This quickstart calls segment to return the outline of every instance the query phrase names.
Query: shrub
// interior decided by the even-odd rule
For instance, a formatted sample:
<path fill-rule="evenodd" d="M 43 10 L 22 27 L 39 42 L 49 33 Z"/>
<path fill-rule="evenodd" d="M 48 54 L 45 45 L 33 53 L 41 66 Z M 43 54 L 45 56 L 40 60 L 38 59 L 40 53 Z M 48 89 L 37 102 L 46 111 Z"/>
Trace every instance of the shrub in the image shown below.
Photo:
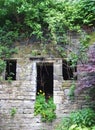
<path fill-rule="evenodd" d="M 79 110 L 76 112 L 72 112 L 69 117 L 65 117 L 56 129 L 57 130 L 94 130 L 95 128 L 95 113 L 92 109 L 88 108 L 84 108 L 86 109 Z"/>
<path fill-rule="evenodd" d="M 40 89 L 40 93 L 39 91 L 37 96 L 35 105 L 34 110 L 35 115 L 36 115 L 40 114 L 43 122 L 47 121 L 51 122 L 52 121 L 56 118 L 56 115 L 54 111 L 55 111 L 56 107 L 54 103 L 53 104 L 53 100 L 51 96 L 46 102 L 45 96 L 45 92 L 44 94 Z"/>
<path fill-rule="evenodd" d="M 76 112 L 71 113 L 70 117 L 73 124 L 82 125 L 84 125 L 88 127 L 94 125 L 95 123 L 95 113 L 92 109 L 88 108 L 87 108 L 80 110 Z"/>

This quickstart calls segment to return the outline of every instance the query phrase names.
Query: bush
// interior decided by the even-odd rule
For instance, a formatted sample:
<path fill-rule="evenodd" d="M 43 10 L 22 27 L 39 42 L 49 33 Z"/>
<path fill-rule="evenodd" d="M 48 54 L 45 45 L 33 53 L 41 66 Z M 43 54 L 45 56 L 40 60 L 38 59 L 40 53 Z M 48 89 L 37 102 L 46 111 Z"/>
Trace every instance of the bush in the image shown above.
<path fill-rule="evenodd" d="M 81 110 L 80 110 L 76 112 L 71 113 L 70 117 L 72 122 L 73 123 L 79 125 L 83 125 L 88 127 L 94 125 L 95 123 L 95 113 L 92 109 L 88 108 L 86 108 Z"/>
<path fill-rule="evenodd" d="M 86 109 L 79 110 L 76 112 L 72 112 L 69 117 L 65 117 L 56 129 L 57 130 L 94 130 L 95 128 L 95 113 L 92 109 L 88 108 L 84 108 Z"/>
<path fill-rule="evenodd" d="M 56 107 L 54 103 L 53 104 L 53 100 L 52 97 L 48 97 L 50 98 L 46 101 L 45 97 L 45 93 L 43 93 L 40 89 L 40 93 L 39 91 L 37 96 L 35 105 L 34 110 L 35 115 L 36 115 L 40 114 L 43 122 L 47 121 L 51 122 L 52 121 L 56 118 L 56 115 L 54 111 L 55 111 Z"/>

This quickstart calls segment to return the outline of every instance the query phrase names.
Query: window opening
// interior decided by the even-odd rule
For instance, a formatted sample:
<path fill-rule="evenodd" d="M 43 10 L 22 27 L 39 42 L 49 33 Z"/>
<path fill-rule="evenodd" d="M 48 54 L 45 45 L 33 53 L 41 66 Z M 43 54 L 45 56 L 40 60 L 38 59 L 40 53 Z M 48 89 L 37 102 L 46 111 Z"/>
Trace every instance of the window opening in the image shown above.
<path fill-rule="evenodd" d="M 17 61 L 15 60 L 6 60 L 6 69 L 5 76 L 5 80 L 10 80 L 8 79 L 15 80 L 16 80 L 16 65 Z"/>
<path fill-rule="evenodd" d="M 66 80 L 74 80 L 72 79 L 76 80 L 77 78 L 78 77 L 73 74 L 76 72 L 77 72 L 77 67 L 75 66 L 76 67 L 72 67 L 72 62 L 70 61 L 63 60 L 62 63 L 62 67 L 63 79 Z"/>
<path fill-rule="evenodd" d="M 37 66 L 37 93 L 41 90 L 45 93 L 45 97 L 48 98 L 49 96 L 53 96 L 53 64 L 51 63 L 38 63 Z"/>

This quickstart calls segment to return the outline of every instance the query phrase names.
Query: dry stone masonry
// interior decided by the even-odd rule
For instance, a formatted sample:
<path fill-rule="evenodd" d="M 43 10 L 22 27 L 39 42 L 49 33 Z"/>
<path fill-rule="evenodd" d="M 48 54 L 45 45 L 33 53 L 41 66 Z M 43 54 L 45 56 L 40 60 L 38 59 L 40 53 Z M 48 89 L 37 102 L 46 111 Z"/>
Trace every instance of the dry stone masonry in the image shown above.
<path fill-rule="evenodd" d="M 82 104 L 83 106 L 85 100 L 81 96 L 78 100 L 78 97 L 76 97 L 77 100 L 72 101 L 70 100 L 68 95 L 70 86 L 71 86 L 71 81 L 69 80 L 63 80 L 62 69 L 62 59 L 58 58 L 39 58 L 33 57 L 35 58 L 19 58 L 15 60 L 17 60 L 16 71 L 16 80 L 9 81 L 7 80 L 3 80 L 0 85 L 0 130 L 50 130 L 55 130 L 55 128 L 57 124 L 61 119 L 64 116 L 69 114 L 70 112 L 82 107 Z M 56 105 L 56 112 L 57 118 L 54 122 L 50 123 L 45 123 L 41 122 L 41 120 L 40 116 L 34 116 L 34 106 L 36 98 L 37 84 L 37 64 L 40 63 L 48 63 L 48 64 L 52 63 L 53 67 L 53 96 L 54 102 Z M 4 79 L 5 72 L 4 74 L 3 72 L 2 78 Z M 14 110 L 14 116 L 11 116 L 11 115 Z"/>

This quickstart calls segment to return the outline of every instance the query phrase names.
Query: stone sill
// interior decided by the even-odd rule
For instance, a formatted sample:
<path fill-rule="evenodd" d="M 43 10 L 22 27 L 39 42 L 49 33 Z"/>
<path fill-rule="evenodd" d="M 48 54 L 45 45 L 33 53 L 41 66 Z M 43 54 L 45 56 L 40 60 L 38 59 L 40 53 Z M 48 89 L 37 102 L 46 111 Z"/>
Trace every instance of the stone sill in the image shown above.
<path fill-rule="evenodd" d="M 33 60 L 60 60 L 61 59 L 61 60 L 65 58 L 59 58 L 50 57 L 38 56 L 33 56 L 28 59 Z"/>
<path fill-rule="evenodd" d="M 68 88 L 72 85 L 73 81 L 74 80 L 64 80 L 62 83 L 62 87 L 64 88 Z M 74 84 L 77 85 L 77 81 L 74 81 Z"/>

